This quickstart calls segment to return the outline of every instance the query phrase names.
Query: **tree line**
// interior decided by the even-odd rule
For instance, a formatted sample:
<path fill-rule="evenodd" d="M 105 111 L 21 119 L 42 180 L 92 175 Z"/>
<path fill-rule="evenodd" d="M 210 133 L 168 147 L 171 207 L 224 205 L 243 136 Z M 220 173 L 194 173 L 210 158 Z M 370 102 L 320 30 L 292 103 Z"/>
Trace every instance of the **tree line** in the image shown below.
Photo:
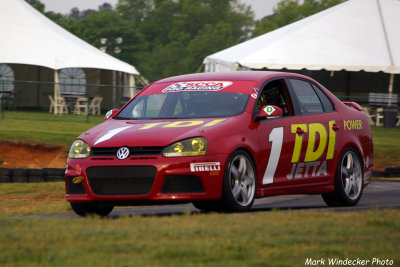
<path fill-rule="evenodd" d="M 45 5 L 38 0 L 25 0 L 39 11 L 58 24 L 75 35 L 96 47 L 107 47 L 107 53 L 135 66 L 148 80 L 153 81 L 170 76 L 195 72 L 201 69 L 202 61 L 206 56 L 254 37 L 269 32 L 335 5 L 346 0 L 281 0 L 273 10 L 273 14 L 258 20 L 254 20 L 254 13 L 249 6 L 236 0 L 119 0 L 118 4 L 114 7 L 107 3 L 100 5 L 97 10 L 88 9 L 82 11 L 75 7 L 67 14 L 60 14 L 45 10 Z M 107 38 L 107 44 L 101 44 L 101 38 Z M 122 38 L 122 43 L 116 44 L 116 38 Z M 116 53 L 115 46 L 120 47 L 120 52 Z"/>

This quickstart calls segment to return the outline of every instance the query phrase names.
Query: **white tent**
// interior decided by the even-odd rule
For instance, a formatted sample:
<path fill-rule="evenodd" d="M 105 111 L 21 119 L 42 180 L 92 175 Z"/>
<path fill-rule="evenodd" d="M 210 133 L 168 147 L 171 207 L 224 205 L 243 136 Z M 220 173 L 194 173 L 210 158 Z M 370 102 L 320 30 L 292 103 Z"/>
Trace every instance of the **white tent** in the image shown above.
<path fill-rule="evenodd" d="M 58 103 L 61 98 L 58 85 L 59 79 L 59 74 L 58 70 L 66 68 L 79 68 L 108 70 L 121 72 L 129 75 L 130 96 L 134 96 L 134 79 L 133 75 L 140 75 L 135 67 L 109 55 L 94 47 L 65 30 L 39 12 L 23 0 L 0 0 L 0 32 L 1 36 L 0 47 L 0 63 L 15 64 L 20 64 L 46 67 L 54 70 L 54 102 Z M 58 113 L 58 109 L 54 108 L 54 113 Z"/>
<path fill-rule="evenodd" d="M 400 0 L 351 0 L 276 30 L 211 55 L 204 59 L 206 72 L 236 70 L 240 67 L 255 69 L 280 69 L 284 68 L 292 70 L 306 69 L 311 70 L 319 70 L 323 69 L 333 71 L 345 70 L 350 71 L 361 71 L 376 72 L 381 71 L 394 74 L 400 72 Z"/>
<path fill-rule="evenodd" d="M 94 47 L 70 33 L 47 18 L 28 4 L 23 0 L 0 0 L 0 32 L 1 36 L 0 49 L 0 63 L 11 63 L 44 66 L 56 70 L 73 67 L 102 69 L 113 70 L 133 74 L 139 74 L 135 67 L 128 64 L 105 53 Z"/>

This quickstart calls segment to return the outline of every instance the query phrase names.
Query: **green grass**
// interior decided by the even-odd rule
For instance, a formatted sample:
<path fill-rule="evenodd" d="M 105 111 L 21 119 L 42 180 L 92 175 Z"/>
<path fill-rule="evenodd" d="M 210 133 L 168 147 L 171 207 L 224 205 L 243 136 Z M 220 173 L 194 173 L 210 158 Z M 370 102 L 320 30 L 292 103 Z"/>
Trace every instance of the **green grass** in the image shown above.
<path fill-rule="evenodd" d="M 371 129 L 373 138 L 374 146 L 374 159 L 379 165 L 383 165 L 387 167 L 392 166 L 400 166 L 400 127 L 394 128 L 387 128 L 372 126 Z"/>
<path fill-rule="evenodd" d="M 294 211 L 275 211 L 259 213 L 231 214 L 187 214 L 161 217 L 155 216 L 148 217 L 134 216 L 114 219 L 84 218 L 52 218 L 42 219 L 32 218 L 28 219 L 0 218 L 0 266 L 7 266 L 270 266 L 304 266 L 306 258 L 321 259 L 319 258 L 358 259 L 371 260 L 375 258 L 395 260 L 393 266 L 400 266 L 399 248 L 400 244 L 400 211 L 396 210 L 375 211 L 345 213 Z"/>
<path fill-rule="evenodd" d="M 82 122 L 86 124 L 87 116 L 71 114 L 59 115 L 55 115 L 52 113 L 36 111 L 11 111 L 7 110 L 4 114 L 5 114 L 5 120 L 8 119 L 24 120 L 33 121 L 45 121 L 68 122 Z M 89 115 L 89 122 L 98 123 L 104 121 L 104 115 Z"/>
<path fill-rule="evenodd" d="M 374 126 L 371 127 L 373 138 L 374 146 L 380 148 L 390 148 L 400 150 L 400 127 L 392 128 L 386 128 Z"/>
<path fill-rule="evenodd" d="M 89 116 L 89 122 L 86 122 L 86 116 L 74 115 L 64 115 L 62 116 L 41 112 L 9 111 L 5 111 L 5 120 L 0 120 L 0 140 L 16 140 L 28 142 L 34 142 L 48 144 L 55 144 L 64 146 L 68 150 L 74 139 L 88 129 L 104 121 L 104 116 Z"/>
<path fill-rule="evenodd" d="M 71 211 L 68 203 L 65 199 L 65 186 L 64 182 L 50 182 L 48 183 L 0 183 L 0 216 L 27 215 L 36 214 L 59 213 Z"/>

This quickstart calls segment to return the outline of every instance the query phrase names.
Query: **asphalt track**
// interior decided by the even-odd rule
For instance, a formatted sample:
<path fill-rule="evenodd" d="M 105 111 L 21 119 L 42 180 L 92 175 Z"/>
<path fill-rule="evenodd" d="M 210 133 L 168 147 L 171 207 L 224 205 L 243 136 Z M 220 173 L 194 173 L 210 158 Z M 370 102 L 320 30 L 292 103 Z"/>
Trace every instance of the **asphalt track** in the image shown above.
<path fill-rule="evenodd" d="M 332 211 L 338 212 L 363 211 L 373 209 L 400 209 L 400 178 L 393 178 L 395 179 L 374 180 L 365 188 L 363 195 L 359 203 L 353 207 L 327 207 L 320 195 L 293 195 L 269 197 L 256 200 L 250 212 L 267 212 L 275 209 L 284 210 L 288 210 Z M 145 206 L 125 207 L 116 207 L 108 217 L 111 218 L 117 218 L 123 216 L 165 216 L 187 214 L 198 214 L 203 212 L 197 209 L 191 204 L 182 204 L 178 205 Z M 72 212 L 66 213 L 20 216 L 13 216 L 9 218 L 38 218 L 61 217 L 79 217 Z"/>
<path fill-rule="evenodd" d="M 327 207 L 320 195 L 294 195 L 270 197 L 256 200 L 251 211 L 252 212 L 267 212 L 273 209 L 288 210 L 305 210 L 328 211 L 348 212 L 349 211 L 360 211 L 372 209 L 400 209 L 400 179 L 395 179 L 391 180 L 373 180 L 365 189 L 362 197 L 359 203 L 353 207 Z M 181 205 L 150 206 L 134 207 L 129 207 L 117 208 L 108 216 L 116 218 L 120 216 L 139 215 L 147 216 L 152 215 L 160 216 L 171 215 L 177 215 L 185 213 L 199 213 L 201 212 L 190 204 L 185 204 Z"/>

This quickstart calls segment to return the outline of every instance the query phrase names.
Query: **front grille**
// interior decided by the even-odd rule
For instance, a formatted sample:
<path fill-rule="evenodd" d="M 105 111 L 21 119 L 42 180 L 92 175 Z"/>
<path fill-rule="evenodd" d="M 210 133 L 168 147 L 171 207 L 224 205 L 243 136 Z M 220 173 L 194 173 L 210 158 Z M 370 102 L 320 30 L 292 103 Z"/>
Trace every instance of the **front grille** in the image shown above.
<path fill-rule="evenodd" d="M 149 166 L 113 166 L 109 167 L 94 167 L 88 168 L 87 173 L 89 184 L 94 194 L 99 195 L 145 195 L 150 193 L 157 171 L 155 167 Z"/>
<path fill-rule="evenodd" d="M 129 147 L 130 155 L 130 156 L 145 155 L 157 155 L 161 154 L 164 147 Z M 120 147 L 113 147 L 109 148 L 92 148 L 91 151 L 91 155 L 94 156 L 114 156 L 118 153 L 117 152 Z"/>
<path fill-rule="evenodd" d="M 162 193 L 200 193 L 205 192 L 202 182 L 198 176 L 192 175 L 168 175 L 170 176 L 166 176 L 163 185 L 162 189 Z"/>

